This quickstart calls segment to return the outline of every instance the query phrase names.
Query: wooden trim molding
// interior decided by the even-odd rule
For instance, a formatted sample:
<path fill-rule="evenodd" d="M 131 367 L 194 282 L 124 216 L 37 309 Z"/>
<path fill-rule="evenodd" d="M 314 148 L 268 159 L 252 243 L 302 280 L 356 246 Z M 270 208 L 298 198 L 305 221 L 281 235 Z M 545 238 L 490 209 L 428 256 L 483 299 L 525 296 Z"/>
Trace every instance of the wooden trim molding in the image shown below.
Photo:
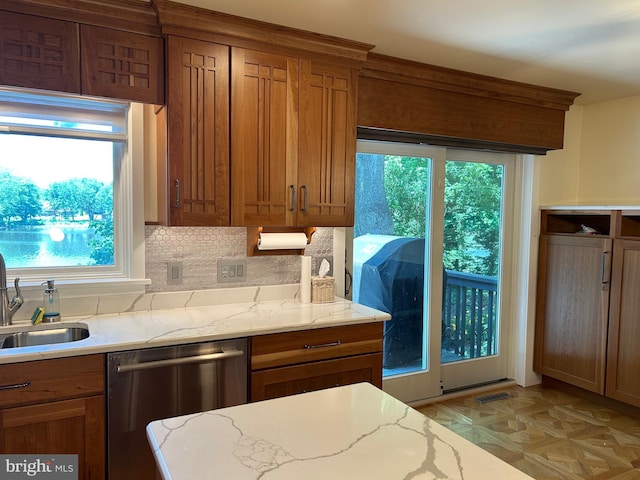
<path fill-rule="evenodd" d="M 178 3 L 168 0 L 151 0 L 156 10 L 163 33 L 183 36 L 246 48 L 265 49 L 272 53 L 290 53 L 296 51 L 315 56 L 325 56 L 342 59 L 352 65 L 365 62 L 368 52 L 374 45 L 277 25 Z"/>
<path fill-rule="evenodd" d="M 139 0 L 3 0 L 1 9 L 6 10 L 92 25 L 117 29 L 125 31 L 156 36 L 160 36 L 160 27 L 157 21 L 156 13 L 148 1 Z"/>
<path fill-rule="evenodd" d="M 521 83 L 370 53 L 359 74 L 358 117 L 358 126 L 393 131 L 415 133 L 529 147 L 546 150 L 562 148 L 563 144 L 565 113 L 579 94 L 571 92 Z"/>
<path fill-rule="evenodd" d="M 361 70 L 360 76 L 409 84 L 423 87 L 475 96 L 567 111 L 579 93 L 572 92 L 501 79 L 392 57 L 374 53 L 370 53 L 365 64 Z"/>

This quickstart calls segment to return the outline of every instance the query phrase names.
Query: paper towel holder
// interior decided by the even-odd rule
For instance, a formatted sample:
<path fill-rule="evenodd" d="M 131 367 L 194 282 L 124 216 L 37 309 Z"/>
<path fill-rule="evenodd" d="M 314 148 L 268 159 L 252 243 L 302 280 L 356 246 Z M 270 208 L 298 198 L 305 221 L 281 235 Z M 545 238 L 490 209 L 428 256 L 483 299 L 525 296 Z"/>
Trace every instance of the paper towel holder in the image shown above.
<path fill-rule="evenodd" d="M 258 242 L 260 237 L 260 233 L 296 233 L 303 232 L 307 237 L 307 244 L 311 243 L 312 234 L 316 231 L 316 227 L 268 227 L 247 227 L 247 257 L 257 256 L 278 255 L 304 255 L 304 249 L 261 250 L 258 250 Z"/>

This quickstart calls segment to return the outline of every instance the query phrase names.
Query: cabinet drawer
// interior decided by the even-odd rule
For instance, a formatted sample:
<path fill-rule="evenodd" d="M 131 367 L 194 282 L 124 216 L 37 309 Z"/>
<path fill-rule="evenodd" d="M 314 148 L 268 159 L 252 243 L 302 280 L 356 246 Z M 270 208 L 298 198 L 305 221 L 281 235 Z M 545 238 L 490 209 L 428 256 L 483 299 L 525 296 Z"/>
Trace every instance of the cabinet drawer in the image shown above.
<path fill-rule="evenodd" d="M 100 394 L 104 393 L 104 355 L 89 355 L 85 356 L 0 365 L 0 408 L 19 405 L 24 405 L 62 399 Z"/>
<path fill-rule="evenodd" d="M 370 353 L 382 352 L 382 322 L 357 325 L 353 325 L 275 334 L 253 337 L 251 351 L 251 370 L 257 370 L 275 367 Z"/>
<path fill-rule="evenodd" d="M 332 360 L 328 360 L 299 365 L 262 370 L 251 374 L 251 401 L 256 401 L 280 397 L 338 386 L 363 382 L 369 382 L 381 388 L 382 370 L 382 353 L 376 353 Z"/>

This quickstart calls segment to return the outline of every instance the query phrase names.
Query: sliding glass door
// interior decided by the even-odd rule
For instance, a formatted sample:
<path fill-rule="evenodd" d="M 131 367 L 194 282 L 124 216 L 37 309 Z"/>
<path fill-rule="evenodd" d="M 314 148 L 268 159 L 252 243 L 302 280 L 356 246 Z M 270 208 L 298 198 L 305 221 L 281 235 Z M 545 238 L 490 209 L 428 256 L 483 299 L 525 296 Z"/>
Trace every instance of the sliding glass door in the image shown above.
<path fill-rule="evenodd" d="M 383 365 L 385 390 L 400 399 L 411 402 L 439 395 L 445 390 L 493 381 L 506 376 L 506 350 L 501 343 L 503 266 L 505 247 L 505 200 L 511 193 L 506 181 L 513 155 L 479 153 L 416 145 L 359 141 L 356 165 L 356 216 L 352 243 L 353 300 L 390 313 L 393 318 L 385 324 Z"/>

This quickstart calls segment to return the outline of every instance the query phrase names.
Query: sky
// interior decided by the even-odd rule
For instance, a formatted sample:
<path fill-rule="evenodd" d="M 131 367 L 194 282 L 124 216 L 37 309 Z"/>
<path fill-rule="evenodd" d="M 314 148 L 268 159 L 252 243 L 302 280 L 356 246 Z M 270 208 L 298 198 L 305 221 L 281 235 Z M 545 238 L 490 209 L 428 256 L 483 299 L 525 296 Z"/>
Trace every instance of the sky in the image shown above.
<path fill-rule="evenodd" d="M 7 170 L 15 176 L 31 178 L 34 183 L 42 188 L 48 187 L 50 183 L 76 178 L 94 178 L 106 184 L 113 182 L 113 155 L 111 142 L 21 135 L 8 135 L 0 134 L 0 170 Z"/>

